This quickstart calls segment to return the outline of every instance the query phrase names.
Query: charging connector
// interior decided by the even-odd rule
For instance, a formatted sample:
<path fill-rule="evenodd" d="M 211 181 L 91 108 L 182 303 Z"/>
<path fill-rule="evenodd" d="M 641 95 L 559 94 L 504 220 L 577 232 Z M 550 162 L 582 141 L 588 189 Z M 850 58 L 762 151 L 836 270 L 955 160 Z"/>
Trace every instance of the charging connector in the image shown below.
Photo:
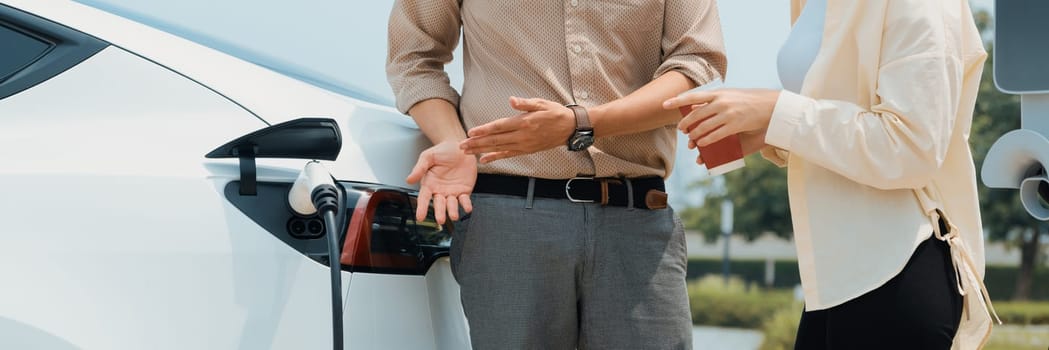
<path fill-rule="evenodd" d="M 343 350 L 343 319 L 341 281 L 341 261 L 340 245 L 336 217 L 341 203 L 340 192 L 336 186 L 329 172 L 317 161 L 310 161 L 304 168 L 290 190 L 288 201 L 293 210 L 302 215 L 320 214 L 324 221 L 326 228 L 330 274 L 332 315 L 333 349 Z"/>
<path fill-rule="evenodd" d="M 314 191 L 314 204 L 322 215 L 327 228 L 327 236 L 329 255 L 329 262 L 331 285 L 332 303 L 333 349 L 343 350 L 343 312 L 342 308 L 340 246 L 338 240 L 336 216 L 338 205 L 338 192 L 332 188 L 330 194 L 326 191 Z"/>

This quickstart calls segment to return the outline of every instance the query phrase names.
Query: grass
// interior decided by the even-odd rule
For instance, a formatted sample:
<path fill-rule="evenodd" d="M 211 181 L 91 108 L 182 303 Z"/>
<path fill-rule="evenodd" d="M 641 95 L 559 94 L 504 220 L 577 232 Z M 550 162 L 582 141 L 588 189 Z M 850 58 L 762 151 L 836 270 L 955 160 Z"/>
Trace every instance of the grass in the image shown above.
<path fill-rule="evenodd" d="M 1026 302 L 995 302 L 994 305 L 999 316 L 1005 324 L 1012 325 L 1049 325 L 1049 302 L 1034 302 L 1028 301 Z"/>
<path fill-rule="evenodd" d="M 995 327 L 989 340 L 984 350 L 1044 350 L 1049 349 L 1049 326 L 1030 326 L 1008 325 L 1003 325 Z"/>
<path fill-rule="evenodd" d="M 793 297 L 790 289 L 768 289 L 759 287 L 757 283 L 748 283 L 738 277 L 731 277 L 727 284 L 719 275 L 708 275 L 689 282 L 689 295 L 694 324 L 712 326 L 757 329 L 763 330 L 765 338 L 761 350 L 792 349 L 802 306 Z M 1049 350 L 1049 302 L 1041 301 L 1017 302 L 998 301 L 994 304 L 1005 325 L 995 327 L 984 350 Z"/>

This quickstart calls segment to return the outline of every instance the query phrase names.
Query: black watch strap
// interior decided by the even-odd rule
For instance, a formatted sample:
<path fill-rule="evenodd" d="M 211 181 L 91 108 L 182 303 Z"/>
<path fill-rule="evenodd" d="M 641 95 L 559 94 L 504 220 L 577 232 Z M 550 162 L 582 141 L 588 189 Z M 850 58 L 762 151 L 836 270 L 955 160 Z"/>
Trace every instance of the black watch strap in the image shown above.
<path fill-rule="evenodd" d="M 582 106 L 574 104 L 565 106 L 571 109 L 575 115 L 576 125 L 576 130 L 579 131 L 588 130 L 592 130 L 592 128 L 586 108 Z"/>

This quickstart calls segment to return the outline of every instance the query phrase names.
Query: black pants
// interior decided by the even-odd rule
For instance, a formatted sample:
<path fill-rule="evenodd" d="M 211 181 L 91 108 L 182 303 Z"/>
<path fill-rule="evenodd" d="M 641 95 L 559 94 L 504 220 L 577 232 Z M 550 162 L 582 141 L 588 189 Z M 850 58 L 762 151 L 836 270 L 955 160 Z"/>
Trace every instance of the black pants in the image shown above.
<path fill-rule="evenodd" d="M 930 238 L 919 245 L 901 273 L 882 286 L 846 303 L 824 310 L 803 312 L 795 344 L 795 350 L 892 349 L 920 349 L 927 350 L 950 349 L 959 324 L 962 310 L 962 298 L 958 293 L 948 244 L 935 238 Z"/>

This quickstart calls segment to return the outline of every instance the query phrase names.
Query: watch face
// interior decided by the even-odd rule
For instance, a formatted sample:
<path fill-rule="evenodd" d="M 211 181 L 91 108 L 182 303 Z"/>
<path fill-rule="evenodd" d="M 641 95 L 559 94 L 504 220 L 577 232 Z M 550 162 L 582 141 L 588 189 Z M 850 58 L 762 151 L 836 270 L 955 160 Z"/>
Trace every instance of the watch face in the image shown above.
<path fill-rule="evenodd" d="M 594 138 L 591 131 L 585 132 L 576 132 L 573 136 L 569 142 L 568 147 L 569 151 L 579 151 L 584 150 L 589 147 L 594 143 Z"/>

